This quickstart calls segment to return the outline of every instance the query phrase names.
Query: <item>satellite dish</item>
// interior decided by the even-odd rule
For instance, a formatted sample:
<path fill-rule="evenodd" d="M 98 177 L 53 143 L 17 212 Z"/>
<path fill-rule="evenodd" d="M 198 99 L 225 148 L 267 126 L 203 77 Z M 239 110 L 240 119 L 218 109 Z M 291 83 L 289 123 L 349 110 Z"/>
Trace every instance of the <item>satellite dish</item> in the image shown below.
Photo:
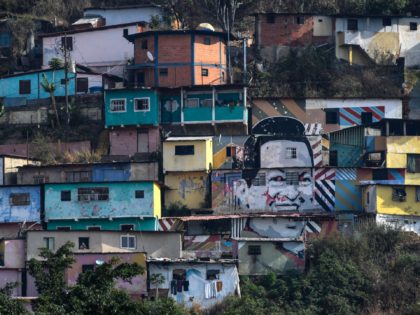
<path fill-rule="evenodd" d="M 149 51 L 147 51 L 147 57 L 149 61 L 153 62 L 154 61 L 154 57 L 152 53 Z"/>

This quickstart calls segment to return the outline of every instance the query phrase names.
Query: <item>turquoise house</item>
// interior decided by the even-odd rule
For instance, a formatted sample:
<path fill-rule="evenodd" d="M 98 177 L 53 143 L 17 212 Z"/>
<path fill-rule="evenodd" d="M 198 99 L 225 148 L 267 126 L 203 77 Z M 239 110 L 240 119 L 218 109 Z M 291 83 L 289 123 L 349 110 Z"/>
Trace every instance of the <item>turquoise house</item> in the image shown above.
<path fill-rule="evenodd" d="M 44 90 L 41 84 L 43 81 L 44 74 L 49 82 L 54 82 L 56 86 L 55 96 L 65 96 L 65 76 L 64 69 L 56 70 L 45 69 L 43 70 L 39 70 L 10 75 L 0 78 L 0 98 L 3 98 L 3 102 L 5 106 L 15 106 L 26 105 L 27 100 L 45 99 L 50 98 L 50 94 Z M 76 74 L 68 72 L 69 81 L 68 82 L 68 95 L 75 95 L 76 87 Z"/>
<path fill-rule="evenodd" d="M 144 88 L 135 88 L 131 89 L 128 88 L 124 89 L 114 89 L 105 91 L 105 127 L 122 126 L 157 126 L 159 122 L 158 94 L 156 90 Z"/>
<path fill-rule="evenodd" d="M 102 182 L 45 184 L 44 189 L 45 220 L 48 230 L 134 230 L 153 231 L 157 230 L 157 221 L 161 214 L 161 198 L 160 187 L 154 182 L 145 181 L 141 182 Z"/>

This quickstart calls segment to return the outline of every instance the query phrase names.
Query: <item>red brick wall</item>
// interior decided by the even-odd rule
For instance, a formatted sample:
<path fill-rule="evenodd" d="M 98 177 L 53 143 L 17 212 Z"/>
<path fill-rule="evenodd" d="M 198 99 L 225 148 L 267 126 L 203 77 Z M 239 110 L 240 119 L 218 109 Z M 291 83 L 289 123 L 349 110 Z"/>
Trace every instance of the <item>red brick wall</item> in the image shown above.
<path fill-rule="evenodd" d="M 275 15 L 275 21 L 273 24 L 267 23 L 267 15 L 259 15 L 260 22 L 259 42 L 261 46 L 273 46 L 277 45 L 296 46 L 305 46 L 311 44 L 313 40 L 313 17 L 309 16 L 304 16 L 304 24 L 297 24 L 297 15 L 291 15 L 287 16 L 279 15 Z"/>
<path fill-rule="evenodd" d="M 136 38 L 134 44 L 134 55 L 135 63 L 138 64 L 149 62 L 147 56 L 147 51 L 150 51 L 154 56 L 154 37 L 155 36 L 151 35 L 146 37 L 140 38 Z M 147 49 L 142 49 L 142 42 L 143 40 L 147 40 Z"/>

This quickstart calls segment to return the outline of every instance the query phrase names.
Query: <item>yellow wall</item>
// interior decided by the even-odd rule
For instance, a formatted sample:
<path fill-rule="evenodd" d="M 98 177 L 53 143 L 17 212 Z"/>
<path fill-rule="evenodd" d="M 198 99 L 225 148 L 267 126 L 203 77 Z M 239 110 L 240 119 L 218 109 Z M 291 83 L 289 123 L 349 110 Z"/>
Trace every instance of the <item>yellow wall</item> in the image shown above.
<path fill-rule="evenodd" d="M 208 174 L 205 172 L 182 172 L 180 173 L 169 173 L 165 174 L 165 185 L 167 188 L 165 191 L 165 209 L 168 209 L 173 203 L 179 203 L 186 206 L 190 209 L 196 209 L 203 208 L 203 204 L 206 196 L 208 181 Z"/>
<path fill-rule="evenodd" d="M 165 171 L 186 171 L 209 170 L 210 163 L 213 166 L 212 149 L 212 140 L 190 140 L 188 141 L 168 141 L 164 142 L 163 147 L 163 167 Z M 194 145 L 194 155 L 175 155 L 175 145 Z"/>
<path fill-rule="evenodd" d="M 410 173 L 406 171 L 405 176 L 405 184 L 408 185 L 419 185 L 420 187 L 420 173 Z"/>
<path fill-rule="evenodd" d="M 420 202 L 416 202 L 416 186 L 405 186 L 406 192 L 406 201 L 401 202 L 392 200 L 392 186 L 377 186 L 377 213 L 385 214 L 404 215 L 420 215 Z"/>
<path fill-rule="evenodd" d="M 386 164 L 388 168 L 406 168 L 407 164 L 407 153 L 420 154 L 420 136 L 391 136 L 386 138 L 387 144 L 387 149 Z"/>
<path fill-rule="evenodd" d="M 153 196 L 154 208 L 154 216 L 160 218 L 161 216 L 161 191 L 159 185 L 158 186 L 155 182 L 154 184 L 153 190 L 154 198 Z"/>

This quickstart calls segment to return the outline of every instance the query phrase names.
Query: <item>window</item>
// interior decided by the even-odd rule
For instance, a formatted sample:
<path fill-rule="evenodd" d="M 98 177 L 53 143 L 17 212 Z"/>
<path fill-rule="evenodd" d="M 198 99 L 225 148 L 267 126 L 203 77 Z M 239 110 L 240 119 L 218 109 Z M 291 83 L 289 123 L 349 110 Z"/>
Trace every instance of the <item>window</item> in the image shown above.
<path fill-rule="evenodd" d="M 132 224 L 121 224 L 120 226 L 120 230 L 123 231 L 134 231 L 134 225 Z"/>
<path fill-rule="evenodd" d="M 72 171 L 68 172 L 65 172 L 66 183 L 67 182 L 89 182 L 91 179 L 91 172 L 89 171 Z"/>
<path fill-rule="evenodd" d="M 296 19 L 296 24 L 300 24 L 300 25 L 304 24 L 305 19 L 304 16 L 297 16 Z"/>
<path fill-rule="evenodd" d="M 70 231 L 71 229 L 71 227 L 67 226 L 57 226 L 56 229 L 58 231 Z"/>
<path fill-rule="evenodd" d="M 404 202 L 406 199 L 406 192 L 404 187 L 393 187 L 392 190 L 392 200 L 395 201 Z"/>
<path fill-rule="evenodd" d="M 182 281 L 186 280 L 186 270 L 184 269 L 174 269 L 172 273 L 173 280 L 182 280 Z"/>
<path fill-rule="evenodd" d="M 88 201 L 105 201 L 109 200 L 109 189 L 106 187 L 97 187 L 93 188 L 78 188 L 78 201 L 83 201 L 81 202 Z"/>
<path fill-rule="evenodd" d="M 194 155 L 194 145 L 178 145 L 176 146 L 175 147 L 175 155 Z"/>
<path fill-rule="evenodd" d="M 10 196 L 10 205 L 13 206 L 22 206 L 29 205 L 30 203 L 30 194 L 28 193 L 11 193 Z"/>
<path fill-rule="evenodd" d="M 145 84 L 145 73 L 143 72 L 137 72 L 136 77 L 137 83 L 136 81 L 137 86 L 144 86 Z"/>
<path fill-rule="evenodd" d="M 197 98 L 189 98 L 186 100 L 185 107 L 188 108 L 198 108 L 199 106 L 199 99 Z"/>
<path fill-rule="evenodd" d="M 410 25 L 410 31 L 417 31 L 417 28 L 418 26 L 416 22 L 410 22 L 409 27 Z"/>
<path fill-rule="evenodd" d="M 65 191 L 61 191 L 61 201 L 71 201 L 71 191 L 67 190 Z"/>
<path fill-rule="evenodd" d="M 363 125 L 372 123 L 372 113 L 370 112 L 362 112 L 361 115 L 361 122 Z"/>
<path fill-rule="evenodd" d="M 33 175 L 34 184 L 37 184 L 48 183 L 49 179 L 49 178 L 43 175 L 35 175 L 34 177 Z"/>
<path fill-rule="evenodd" d="M 372 179 L 375 180 L 387 180 L 388 178 L 388 173 L 387 169 L 373 169 L 372 172 Z"/>
<path fill-rule="evenodd" d="M 212 107 L 213 102 L 212 99 L 206 99 L 201 101 L 201 106 L 204 107 Z"/>
<path fill-rule="evenodd" d="M 232 146 L 227 146 L 226 149 L 226 156 L 229 157 L 236 157 L 236 147 Z"/>
<path fill-rule="evenodd" d="M 150 98 L 137 98 L 135 99 L 134 100 L 134 111 L 137 112 L 141 112 L 150 111 Z"/>
<path fill-rule="evenodd" d="M 275 15 L 273 14 L 269 14 L 266 16 L 266 20 L 267 24 L 274 24 L 275 22 Z"/>
<path fill-rule="evenodd" d="M 148 41 L 149 40 L 145 39 L 141 41 L 141 49 L 146 50 L 148 49 Z"/>
<path fill-rule="evenodd" d="M 420 187 L 416 187 L 416 201 L 419 202 L 420 200 Z"/>
<path fill-rule="evenodd" d="M 299 173 L 297 172 L 286 172 L 286 184 L 289 185 L 298 185 L 299 183 Z"/>
<path fill-rule="evenodd" d="M 337 124 L 338 122 L 338 112 L 336 111 L 327 111 L 325 112 L 326 116 L 326 124 Z"/>
<path fill-rule="evenodd" d="M 90 271 L 94 271 L 94 267 L 96 267 L 92 264 L 85 264 L 87 265 L 82 265 L 82 273 L 84 273 Z"/>
<path fill-rule="evenodd" d="M 252 179 L 252 185 L 255 186 L 266 186 L 266 174 L 264 173 L 260 173 L 262 174 L 258 174 L 255 178 Z"/>
<path fill-rule="evenodd" d="M 135 249 L 136 247 L 136 240 L 135 236 L 131 235 L 122 235 L 120 241 L 120 247 L 124 249 Z"/>
<path fill-rule="evenodd" d="M 88 226 L 87 229 L 89 231 L 99 231 L 101 230 L 101 226 Z"/>
<path fill-rule="evenodd" d="M 377 152 L 375 153 L 369 153 L 368 156 L 368 161 L 373 162 L 380 162 L 382 160 L 382 156 L 381 153 Z"/>
<path fill-rule="evenodd" d="M 204 44 L 207 45 L 211 45 L 211 38 L 209 37 L 204 37 Z"/>
<path fill-rule="evenodd" d="M 61 37 L 61 45 L 63 49 L 68 49 L 66 50 L 72 51 L 73 49 L 73 38 L 70 36 L 66 36 L 68 37 Z"/>
<path fill-rule="evenodd" d="M 248 255 L 261 255 L 261 246 L 259 245 L 248 245 Z"/>
<path fill-rule="evenodd" d="M 214 280 L 219 279 L 220 270 L 214 270 L 210 269 L 206 271 L 206 279 L 209 280 Z"/>
<path fill-rule="evenodd" d="M 347 30 L 352 31 L 357 31 L 358 29 L 358 20 L 356 19 L 348 19 L 347 22 Z"/>
<path fill-rule="evenodd" d="M 207 68 L 203 68 L 202 70 L 201 68 L 201 75 L 204 76 L 208 76 L 208 69 Z"/>
<path fill-rule="evenodd" d="M 296 159 L 297 157 L 297 152 L 296 148 L 290 147 L 292 148 L 286 148 L 286 158 L 289 159 Z"/>
<path fill-rule="evenodd" d="M 81 250 L 89 249 L 89 237 L 79 237 L 78 242 L 78 248 Z"/>
<path fill-rule="evenodd" d="M 138 199 L 143 199 L 144 197 L 144 190 L 136 190 L 135 193 L 135 198 Z"/>
<path fill-rule="evenodd" d="M 112 99 L 110 102 L 110 111 L 113 112 L 125 112 L 126 110 L 126 99 Z"/>
<path fill-rule="evenodd" d="M 329 160 L 329 166 L 337 166 L 338 162 L 338 154 L 336 150 L 332 150 L 330 151 Z"/>
<path fill-rule="evenodd" d="M 420 154 L 407 154 L 407 172 L 412 173 L 420 173 Z"/>
<path fill-rule="evenodd" d="M 44 237 L 43 240 L 44 247 L 48 249 L 49 250 L 54 250 L 55 248 L 55 238 L 53 237 Z"/>
<path fill-rule="evenodd" d="M 391 24 L 391 17 L 383 17 L 382 22 L 383 26 L 391 26 L 392 22 Z"/>
<path fill-rule="evenodd" d="M 76 92 L 81 93 L 87 93 L 89 89 L 88 86 L 88 78 L 77 78 L 76 83 Z"/>
<path fill-rule="evenodd" d="M 159 71 L 159 75 L 162 76 L 168 76 L 168 68 L 160 68 Z"/>
<path fill-rule="evenodd" d="M 31 81 L 29 80 L 19 80 L 19 94 L 30 94 L 31 92 Z"/>
<path fill-rule="evenodd" d="M 61 85 L 65 85 L 66 84 L 66 80 L 65 79 L 61 79 L 60 82 Z"/>

